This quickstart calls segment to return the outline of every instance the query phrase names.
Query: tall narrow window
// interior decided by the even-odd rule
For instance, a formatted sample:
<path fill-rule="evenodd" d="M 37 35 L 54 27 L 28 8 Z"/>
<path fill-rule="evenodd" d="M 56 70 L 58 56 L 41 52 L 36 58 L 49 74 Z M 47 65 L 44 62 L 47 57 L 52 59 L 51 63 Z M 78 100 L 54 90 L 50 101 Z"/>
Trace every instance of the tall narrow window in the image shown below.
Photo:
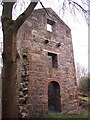
<path fill-rule="evenodd" d="M 57 54 L 52 53 L 48 52 L 49 60 L 50 65 L 54 68 L 58 68 L 58 67 Z"/>
<path fill-rule="evenodd" d="M 55 22 L 51 20 L 47 19 L 47 31 L 52 32 L 53 30 L 53 26 Z"/>

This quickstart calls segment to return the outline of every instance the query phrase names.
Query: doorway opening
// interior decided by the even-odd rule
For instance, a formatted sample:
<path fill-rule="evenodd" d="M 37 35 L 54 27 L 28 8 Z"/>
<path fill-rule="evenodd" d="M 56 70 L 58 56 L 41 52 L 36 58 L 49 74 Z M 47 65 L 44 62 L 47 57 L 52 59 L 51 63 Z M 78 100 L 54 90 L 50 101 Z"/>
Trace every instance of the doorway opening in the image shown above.
<path fill-rule="evenodd" d="M 61 112 L 61 103 L 60 90 L 60 84 L 59 86 L 58 82 L 53 81 L 49 83 L 48 88 L 48 108 L 49 112 Z"/>

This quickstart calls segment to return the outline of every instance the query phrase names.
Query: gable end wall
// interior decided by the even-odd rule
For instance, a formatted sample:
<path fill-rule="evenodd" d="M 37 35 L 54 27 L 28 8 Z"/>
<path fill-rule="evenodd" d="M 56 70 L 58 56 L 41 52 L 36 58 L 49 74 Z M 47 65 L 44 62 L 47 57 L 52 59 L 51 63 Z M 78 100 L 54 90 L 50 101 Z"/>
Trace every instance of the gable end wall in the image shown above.
<path fill-rule="evenodd" d="M 30 16 L 24 23 L 20 29 L 17 36 L 18 41 L 17 42 L 18 54 L 19 52 L 20 57 L 18 61 L 17 75 L 18 91 L 18 96 L 19 109 L 20 117 L 21 117 L 23 113 L 28 117 L 39 117 L 46 115 L 48 112 L 48 86 L 50 82 L 55 81 L 60 85 L 60 91 L 61 101 L 60 105 L 62 114 L 63 113 L 68 113 L 77 109 L 77 99 L 76 101 L 77 93 L 77 89 L 76 76 L 74 60 L 73 50 L 71 32 L 70 28 L 62 22 L 54 12 L 50 9 L 50 14 L 52 11 L 52 15 L 51 13 L 49 17 L 44 10 L 35 10 Z M 48 57 L 48 52 L 57 54 L 58 66 L 58 68 L 52 68 L 49 62 Z M 53 32 L 48 32 L 47 29 L 47 19 L 53 20 L 55 23 L 53 26 Z M 27 89 L 28 89 L 26 93 L 27 97 L 25 103 L 21 102 L 20 101 L 21 98 L 25 98 L 25 96 L 23 92 L 23 88 L 22 84 L 24 84 Z M 58 42 L 61 46 L 57 47 Z M 45 40 L 49 40 L 48 41 L 46 45 Z M 66 30 L 67 32 L 68 30 L 68 36 L 67 34 Z M 22 94 L 20 97 L 20 93 Z"/>

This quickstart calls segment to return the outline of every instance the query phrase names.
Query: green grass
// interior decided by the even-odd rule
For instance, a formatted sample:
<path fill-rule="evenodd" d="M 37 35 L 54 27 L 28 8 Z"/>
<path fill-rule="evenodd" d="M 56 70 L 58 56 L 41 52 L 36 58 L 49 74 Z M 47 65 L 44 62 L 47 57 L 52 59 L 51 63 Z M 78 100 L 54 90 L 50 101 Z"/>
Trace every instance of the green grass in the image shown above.
<path fill-rule="evenodd" d="M 87 119 L 85 120 L 90 120 L 90 112 L 88 117 L 88 115 L 84 113 L 85 114 L 76 114 L 72 115 L 68 114 L 70 115 L 66 114 L 55 113 L 52 113 L 48 114 L 49 115 L 45 118 L 65 118 L 69 119 L 67 118 L 72 118 L 72 119 L 77 120 L 77 119 L 80 120 L 78 119 L 82 120 Z M 90 102 L 90 98 L 81 96 L 80 96 L 77 98 L 88 102 L 89 104 Z M 78 118 L 76 119 L 73 118 Z M 80 119 L 80 118 L 81 118 L 82 119 Z M 62 120 L 63 119 L 61 119 L 61 120 Z M 70 120 L 71 120 L 71 119 L 70 119 Z"/>
<path fill-rule="evenodd" d="M 88 116 L 86 115 L 73 115 L 61 114 L 50 114 L 45 118 L 88 118 Z"/>

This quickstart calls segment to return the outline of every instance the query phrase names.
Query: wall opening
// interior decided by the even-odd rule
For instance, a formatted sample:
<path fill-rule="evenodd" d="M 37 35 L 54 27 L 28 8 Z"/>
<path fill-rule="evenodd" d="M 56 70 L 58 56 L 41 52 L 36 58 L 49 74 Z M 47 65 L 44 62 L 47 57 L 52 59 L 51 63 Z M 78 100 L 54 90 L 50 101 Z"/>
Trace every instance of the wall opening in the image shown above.
<path fill-rule="evenodd" d="M 58 68 L 58 65 L 57 54 L 48 52 L 49 62 L 51 67 L 52 66 L 54 68 Z"/>
<path fill-rule="evenodd" d="M 52 25 L 51 25 L 47 23 L 47 31 L 52 32 Z"/>
<path fill-rule="evenodd" d="M 48 111 L 51 112 L 61 112 L 61 102 L 60 91 L 60 87 L 58 83 L 54 81 L 53 81 L 49 83 L 48 88 Z"/>
<path fill-rule="evenodd" d="M 53 25 L 56 23 L 54 21 L 47 19 L 47 31 L 52 32 L 53 30 Z"/>

